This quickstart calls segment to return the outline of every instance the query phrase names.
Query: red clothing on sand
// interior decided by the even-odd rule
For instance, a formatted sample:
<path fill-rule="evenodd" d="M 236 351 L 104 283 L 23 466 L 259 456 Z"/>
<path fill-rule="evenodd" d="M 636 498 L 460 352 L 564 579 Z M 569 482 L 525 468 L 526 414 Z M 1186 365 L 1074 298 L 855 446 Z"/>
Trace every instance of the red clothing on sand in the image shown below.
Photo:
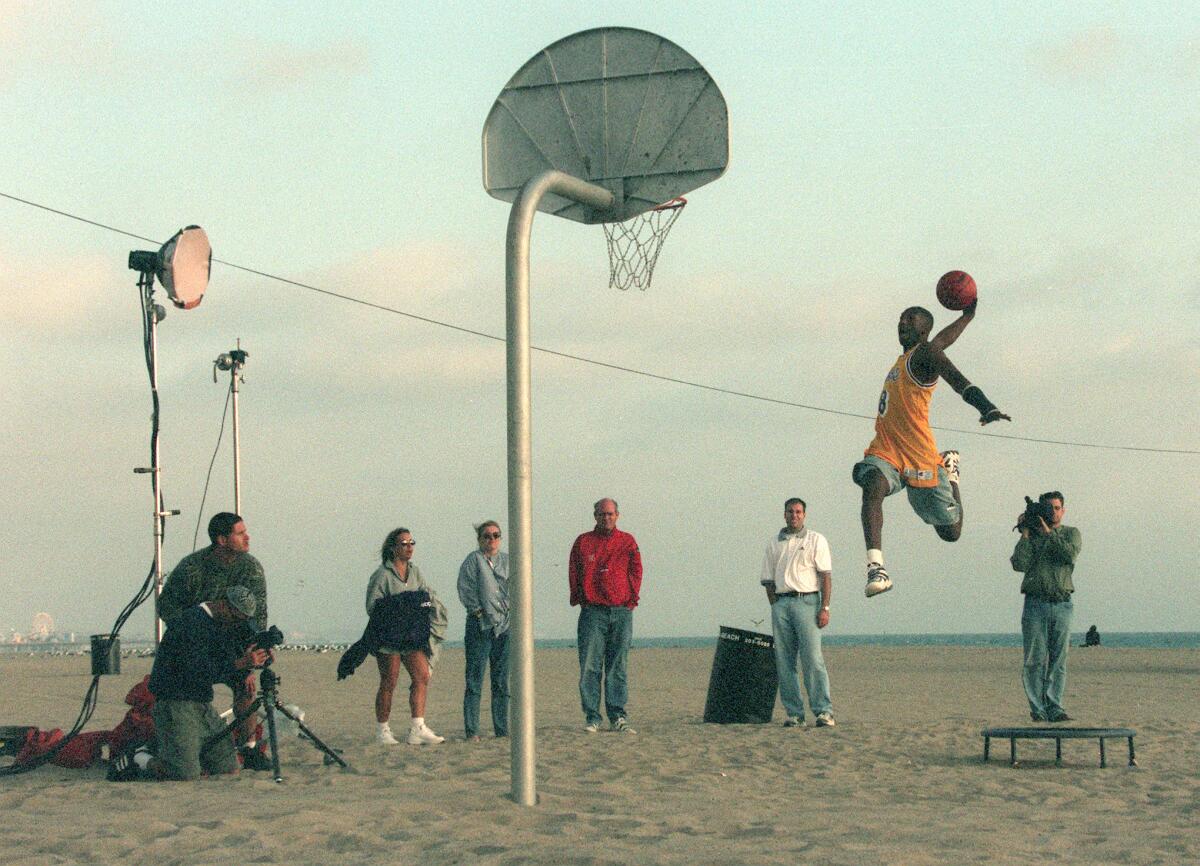
<path fill-rule="evenodd" d="M 609 535 L 604 535 L 595 530 L 580 535 L 575 541 L 570 554 L 569 570 L 570 602 L 572 606 L 586 604 L 634 609 L 638 604 L 642 579 L 642 565 L 636 540 L 631 534 L 616 529 Z"/>

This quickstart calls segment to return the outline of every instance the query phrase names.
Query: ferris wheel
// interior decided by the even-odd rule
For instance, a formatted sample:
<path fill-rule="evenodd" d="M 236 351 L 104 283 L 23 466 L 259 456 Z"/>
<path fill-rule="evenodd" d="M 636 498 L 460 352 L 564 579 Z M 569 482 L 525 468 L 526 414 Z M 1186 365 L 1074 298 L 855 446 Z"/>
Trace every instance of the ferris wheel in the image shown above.
<path fill-rule="evenodd" d="M 38 612 L 33 618 L 30 629 L 29 639 L 45 639 L 55 632 L 53 619 L 48 613 L 42 612 Z"/>

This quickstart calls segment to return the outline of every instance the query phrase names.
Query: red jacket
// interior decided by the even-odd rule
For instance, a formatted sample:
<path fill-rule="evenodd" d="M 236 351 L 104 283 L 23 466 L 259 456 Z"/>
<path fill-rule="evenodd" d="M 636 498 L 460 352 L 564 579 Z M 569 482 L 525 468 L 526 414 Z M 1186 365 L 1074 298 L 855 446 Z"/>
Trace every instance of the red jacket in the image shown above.
<path fill-rule="evenodd" d="M 570 554 L 569 570 L 570 602 L 571 606 L 587 604 L 635 609 L 639 600 L 642 577 L 642 565 L 636 539 L 630 534 L 615 528 L 611 535 L 603 535 L 594 530 L 580 535 L 575 541 Z"/>

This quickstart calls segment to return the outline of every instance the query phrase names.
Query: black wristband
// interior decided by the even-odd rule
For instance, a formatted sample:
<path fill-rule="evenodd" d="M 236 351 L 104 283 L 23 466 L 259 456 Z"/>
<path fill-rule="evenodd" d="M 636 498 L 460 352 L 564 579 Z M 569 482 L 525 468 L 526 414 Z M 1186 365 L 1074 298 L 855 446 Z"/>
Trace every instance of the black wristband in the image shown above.
<path fill-rule="evenodd" d="M 990 402 L 979 387 L 975 385 L 968 385 L 961 393 L 962 398 L 965 402 L 978 410 L 981 417 L 985 417 L 990 413 L 997 410 L 996 406 Z"/>

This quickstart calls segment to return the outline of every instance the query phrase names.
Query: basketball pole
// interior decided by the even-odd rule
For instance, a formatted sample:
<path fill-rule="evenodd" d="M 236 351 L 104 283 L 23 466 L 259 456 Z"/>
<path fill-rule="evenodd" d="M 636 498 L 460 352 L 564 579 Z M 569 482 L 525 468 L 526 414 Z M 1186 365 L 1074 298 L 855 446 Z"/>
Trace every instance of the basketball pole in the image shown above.
<path fill-rule="evenodd" d="M 614 197 L 610 191 L 552 168 L 531 177 L 513 200 L 507 230 L 506 253 L 506 317 L 508 496 L 512 582 L 510 670 L 511 716 L 511 796 L 518 805 L 531 806 L 537 803 L 536 784 L 533 609 L 532 476 L 529 271 L 532 224 L 540 202 L 547 193 L 554 193 L 602 211 L 613 205 Z"/>

